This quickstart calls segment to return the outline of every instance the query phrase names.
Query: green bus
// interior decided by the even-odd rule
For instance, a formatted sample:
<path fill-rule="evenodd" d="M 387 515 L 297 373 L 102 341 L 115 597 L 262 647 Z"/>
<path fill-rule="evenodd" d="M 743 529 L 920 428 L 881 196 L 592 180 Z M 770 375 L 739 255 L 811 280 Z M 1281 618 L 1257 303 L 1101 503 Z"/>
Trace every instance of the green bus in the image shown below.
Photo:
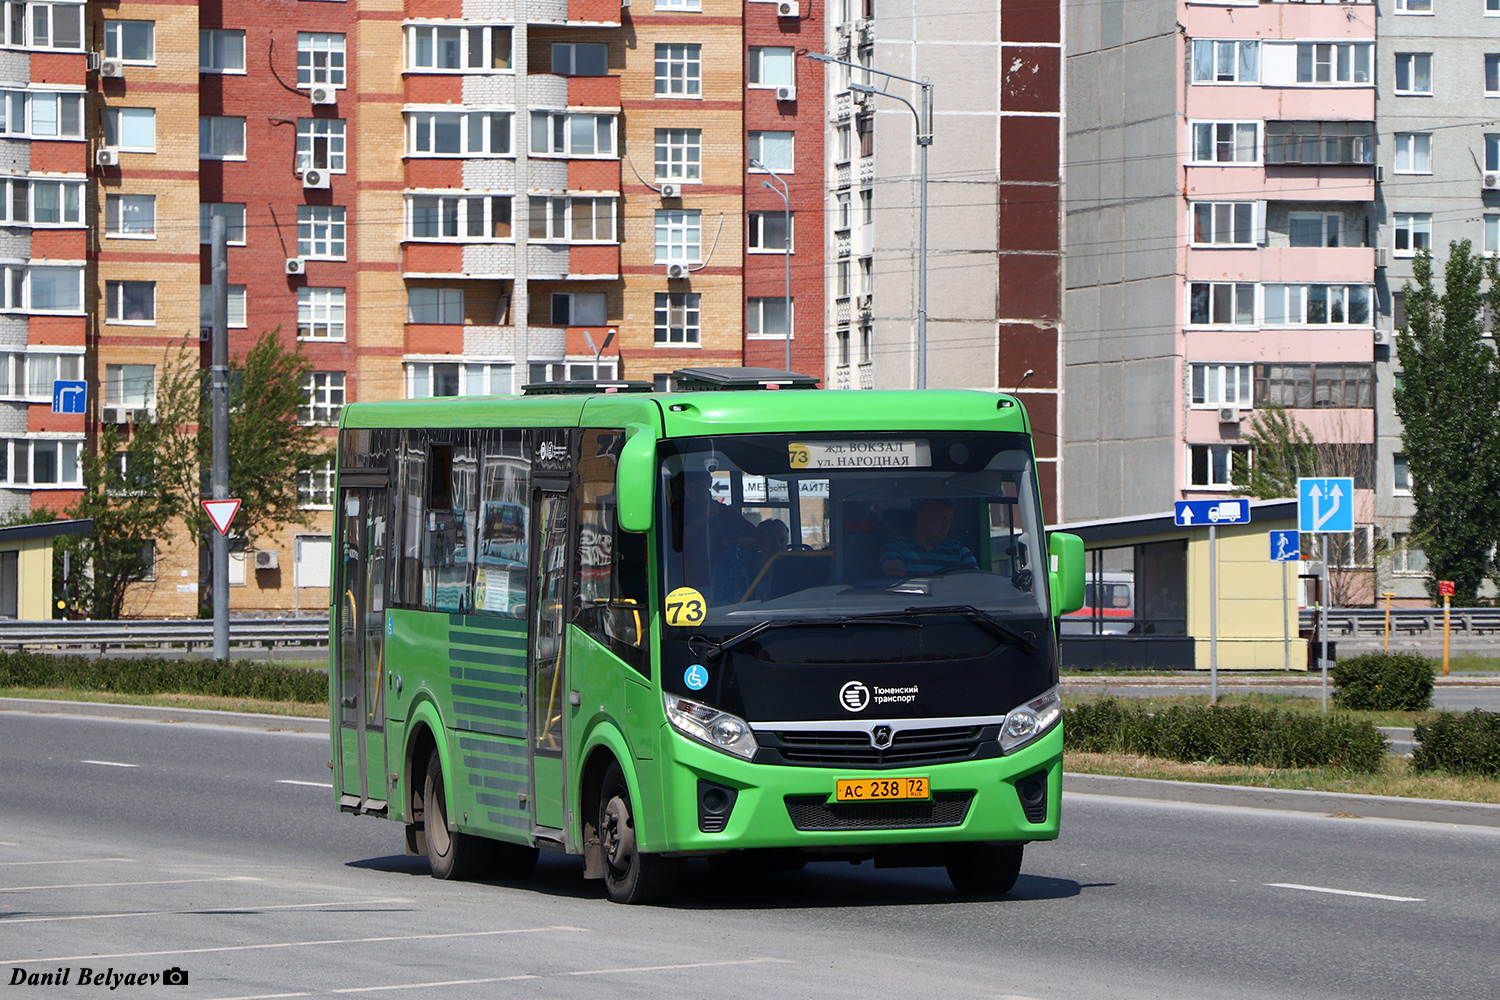
<path fill-rule="evenodd" d="M 337 452 L 336 543 L 330 621 L 331 734 L 335 795 L 342 810 L 404 822 L 408 854 L 426 855 L 437 878 L 524 878 L 544 848 L 582 856 L 585 878 L 603 878 L 610 899 L 644 903 L 667 895 L 685 858 L 734 867 L 873 860 L 879 866 L 944 866 L 959 892 L 1007 893 L 1018 877 L 1024 844 L 1058 836 L 1062 755 L 1056 617 L 1083 605 L 1083 546 L 1078 536 L 1045 532 L 1028 418 L 1013 396 L 971 391 L 828 392 L 810 378 L 768 369 L 680 369 L 673 393 L 625 382 L 527 386 L 527 395 L 352 404 L 343 409 Z"/>

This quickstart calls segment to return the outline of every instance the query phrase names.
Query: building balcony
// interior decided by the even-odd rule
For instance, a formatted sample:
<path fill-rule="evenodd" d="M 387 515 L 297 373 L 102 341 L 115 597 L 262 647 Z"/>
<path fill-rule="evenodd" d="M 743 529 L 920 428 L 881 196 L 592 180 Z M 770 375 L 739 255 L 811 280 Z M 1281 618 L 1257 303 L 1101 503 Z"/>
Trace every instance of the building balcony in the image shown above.
<path fill-rule="evenodd" d="M 529 276 L 532 280 L 614 280 L 620 275 L 620 249 L 618 244 L 557 244 L 535 243 L 526 247 Z"/>
<path fill-rule="evenodd" d="M 614 27 L 620 27 L 622 0 L 530 0 L 526 10 L 526 20 L 532 24 L 569 24 Z"/>
<path fill-rule="evenodd" d="M 1375 171 L 1371 165 L 1327 165 L 1323 166 L 1278 164 L 1268 168 L 1259 164 L 1231 165 L 1209 164 L 1186 164 L 1185 193 L 1190 201 L 1222 200 L 1227 201 L 1254 199 L 1295 202 L 1371 202 L 1375 196 Z"/>
<path fill-rule="evenodd" d="M 1238 281 L 1368 284 L 1374 280 L 1376 251 L 1371 247 L 1258 247 L 1241 249 L 1195 248 L 1189 252 L 1186 271 L 1188 281 Z"/>

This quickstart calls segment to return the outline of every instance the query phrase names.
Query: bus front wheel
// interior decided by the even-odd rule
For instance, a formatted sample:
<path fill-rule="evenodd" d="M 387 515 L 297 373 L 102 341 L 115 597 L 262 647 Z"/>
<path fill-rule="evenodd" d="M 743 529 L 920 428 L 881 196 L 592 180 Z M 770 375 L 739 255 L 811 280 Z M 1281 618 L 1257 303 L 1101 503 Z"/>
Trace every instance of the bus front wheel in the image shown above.
<path fill-rule="evenodd" d="M 1022 863 L 1024 845 L 966 844 L 951 848 L 945 868 L 956 891 L 966 894 L 998 895 L 1008 893 L 1017 881 Z"/>
<path fill-rule="evenodd" d="M 630 793 L 622 771 L 617 763 L 611 763 L 603 778 L 600 796 L 598 830 L 606 865 L 604 880 L 608 897 L 615 902 L 634 904 L 647 903 L 661 899 L 673 889 L 680 867 L 680 860 L 639 851 Z"/>

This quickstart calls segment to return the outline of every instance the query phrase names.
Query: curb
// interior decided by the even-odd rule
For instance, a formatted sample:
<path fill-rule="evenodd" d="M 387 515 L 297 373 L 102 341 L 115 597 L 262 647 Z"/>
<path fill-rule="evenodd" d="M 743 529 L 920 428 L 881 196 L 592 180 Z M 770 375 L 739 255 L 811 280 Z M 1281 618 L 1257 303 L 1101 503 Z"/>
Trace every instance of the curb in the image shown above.
<path fill-rule="evenodd" d="M 58 701 L 33 699 L 0 698 L 0 712 L 61 715 L 75 717 L 109 718 L 204 725 L 271 732 L 314 733 L 327 736 L 329 725 L 327 719 L 150 706 L 121 705 L 108 703 Z"/>
<path fill-rule="evenodd" d="M 1064 772 L 1063 788 L 1064 793 L 1111 796 L 1195 804 L 1245 807 L 1322 814 L 1337 813 L 1361 817 L 1495 827 L 1500 827 L 1500 805 L 1424 799 L 1285 789 L 1275 789 Z"/>

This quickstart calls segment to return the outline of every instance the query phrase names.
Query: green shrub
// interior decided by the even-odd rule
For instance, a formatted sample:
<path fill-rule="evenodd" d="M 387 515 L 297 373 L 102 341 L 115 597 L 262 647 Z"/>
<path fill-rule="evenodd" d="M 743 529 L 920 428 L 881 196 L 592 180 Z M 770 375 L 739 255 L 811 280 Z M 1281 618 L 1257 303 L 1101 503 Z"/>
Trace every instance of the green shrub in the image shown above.
<path fill-rule="evenodd" d="M 327 702 L 328 679 L 325 671 L 225 660 L 198 660 L 151 658 L 94 659 L 80 655 L 55 655 L 25 651 L 0 654 L 0 687 L 53 688 L 138 695 L 176 693 L 217 697 L 317 703 Z"/>
<path fill-rule="evenodd" d="M 1424 711 L 1430 707 L 1433 685 L 1433 662 L 1416 654 L 1380 652 L 1363 654 L 1337 662 L 1329 673 L 1335 686 L 1334 699 L 1338 707 L 1350 710 L 1403 711 Z"/>
<path fill-rule="evenodd" d="M 1412 756 L 1412 768 L 1419 772 L 1442 771 L 1453 773 L 1500 776 L 1500 713 L 1486 712 L 1477 709 L 1464 714 L 1443 712 L 1430 721 L 1418 723 L 1415 727 L 1415 739 L 1419 744 Z"/>
<path fill-rule="evenodd" d="M 1386 752 L 1385 740 L 1372 724 L 1342 716 L 1325 716 L 1245 706 L 1217 707 L 1173 707 L 1153 713 L 1109 697 L 1064 710 L 1065 747 L 1073 751 L 1136 754 L 1187 762 L 1205 762 L 1281 768 L 1332 767 L 1353 771 L 1373 772 L 1381 768 Z"/>

